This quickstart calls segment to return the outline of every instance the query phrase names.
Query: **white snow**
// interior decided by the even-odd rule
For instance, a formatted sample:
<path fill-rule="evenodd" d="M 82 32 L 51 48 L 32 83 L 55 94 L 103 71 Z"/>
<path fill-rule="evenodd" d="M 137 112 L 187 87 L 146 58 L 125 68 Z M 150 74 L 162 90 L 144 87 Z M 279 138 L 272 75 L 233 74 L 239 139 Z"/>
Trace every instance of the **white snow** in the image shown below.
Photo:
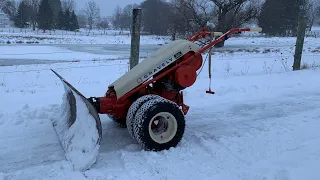
<path fill-rule="evenodd" d="M 38 46 L 34 45 L 30 46 L 24 45 L 18 46 L 14 45 L 16 46 L 0 46 L 0 58 L 10 60 L 20 59 L 27 60 L 27 59 L 44 60 L 68 61 L 90 60 L 91 61 L 97 59 L 116 59 L 120 56 L 113 55 L 110 55 L 98 54 L 86 52 L 78 52 L 70 50 L 67 48 L 51 46 Z"/>
<path fill-rule="evenodd" d="M 99 134 L 97 128 L 97 123 L 93 116 L 89 112 L 87 108 L 85 103 L 79 95 L 68 87 L 65 85 L 65 92 L 63 96 L 63 103 L 58 110 L 56 115 L 52 117 L 52 121 L 55 125 L 55 129 L 59 138 L 66 155 L 66 159 L 70 161 L 75 170 L 83 171 L 89 169 L 92 164 L 96 162 L 96 158 L 99 152 L 100 144 L 99 145 L 100 139 Z M 69 104 L 69 100 L 71 103 L 75 103 L 75 109 L 78 114 L 73 114 L 72 109 Z M 70 128 L 69 127 L 69 123 L 73 123 Z M 75 122 L 69 122 L 70 120 Z"/>
<path fill-rule="evenodd" d="M 91 32 L 83 30 L 81 32 L 59 31 L 61 30 L 53 31 L 47 31 L 44 33 L 41 31 L 33 31 L 30 29 L 24 29 L 24 30 L 8 28 L 0 28 L 0 44 L 131 44 L 131 39 L 130 32 L 124 32 L 120 33 L 119 31 L 109 30 L 105 32 L 103 31 L 91 31 Z M 170 40 L 170 37 L 164 36 L 146 35 L 142 35 L 140 39 L 141 44 L 162 44 Z"/>
<path fill-rule="evenodd" d="M 191 107 L 186 117 L 187 123 L 185 135 L 178 147 L 163 152 L 145 152 L 131 137 L 126 129 L 121 129 L 106 116 L 101 114 L 103 134 L 98 157 L 95 164 L 88 170 L 83 172 L 74 170 L 71 164 L 65 160 L 65 155 L 57 136 L 51 124 L 50 118 L 59 116 L 57 111 L 62 103 L 61 99 L 64 93 L 62 82 L 50 71 L 50 67 L 60 74 L 86 97 L 103 96 L 109 84 L 128 70 L 127 60 L 107 61 L 87 61 L 47 64 L 0 67 L 0 178 L 8 180 L 31 179 L 85 179 L 100 180 L 119 179 L 123 180 L 140 179 L 191 179 L 269 180 L 274 179 L 287 180 L 320 179 L 318 171 L 320 164 L 320 90 L 320 80 L 319 39 L 307 37 L 302 63 L 307 69 L 295 72 L 291 71 L 295 41 L 290 38 L 251 38 L 230 38 L 223 49 L 218 49 L 213 58 L 213 68 L 212 88 L 216 95 L 205 94 L 209 84 L 207 63 L 193 86 L 184 91 L 185 103 Z"/>

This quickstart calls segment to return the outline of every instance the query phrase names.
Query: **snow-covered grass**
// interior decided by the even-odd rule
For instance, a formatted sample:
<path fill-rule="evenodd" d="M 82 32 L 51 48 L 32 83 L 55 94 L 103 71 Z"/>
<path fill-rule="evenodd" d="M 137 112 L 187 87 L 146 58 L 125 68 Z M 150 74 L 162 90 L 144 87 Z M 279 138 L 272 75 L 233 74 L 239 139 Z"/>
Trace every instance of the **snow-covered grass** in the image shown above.
<path fill-rule="evenodd" d="M 1 46 L 0 44 L 0 59 L 11 60 L 22 59 L 26 60 L 31 59 L 38 60 L 42 60 L 71 61 L 88 60 L 92 61 L 98 59 L 118 59 L 120 55 L 103 54 L 104 50 L 103 51 L 104 46 L 98 47 L 90 47 L 86 46 L 89 50 L 96 48 L 97 50 L 101 49 L 101 53 L 97 53 L 87 52 L 86 51 L 85 47 L 81 47 L 73 49 L 69 47 L 50 46 L 38 45 L 25 45 Z"/>
<path fill-rule="evenodd" d="M 55 44 L 45 45 L 46 44 L 31 45 L 25 44 L 21 45 L 13 44 L 11 45 L 0 45 L 0 65 L 2 60 L 20 60 L 19 63 L 23 60 L 43 60 L 60 61 L 99 60 L 126 58 L 128 59 L 130 54 L 130 45 L 128 44 L 123 45 L 103 44 Z M 260 57 L 267 60 L 272 57 L 278 63 L 284 63 L 285 67 L 282 68 L 289 68 L 290 60 L 294 55 L 296 39 L 292 37 L 284 38 L 279 38 L 275 37 L 271 38 L 261 37 L 233 37 L 232 40 L 226 42 L 226 46 L 224 48 L 214 49 L 216 59 L 221 60 L 235 59 L 240 60 L 249 60 Z M 307 56 L 313 58 L 316 62 L 320 53 L 320 41 L 316 38 L 309 37 L 305 39 L 303 56 Z M 155 41 L 146 41 L 146 44 L 141 45 L 141 51 L 140 55 L 144 57 L 150 54 L 150 52 L 160 47 Z"/>
<path fill-rule="evenodd" d="M 122 32 L 115 30 L 108 30 L 104 32 L 103 30 L 91 30 L 93 31 L 82 30 L 79 32 L 63 31 L 61 30 L 47 31 L 44 33 L 40 30 L 33 31 L 30 29 L 4 28 L 0 28 L 0 44 L 131 44 L 131 39 L 130 32 Z M 170 40 L 170 37 L 166 36 L 145 35 L 141 35 L 141 44 L 162 44 Z"/>
<path fill-rule="evenodd" d="M 162 152 L 146 152 L 132 139 L 126 129 L 119 128 L 106 115 L 101 115 L 103 135 L 100 151 L 97 161 L 90 170 L 84 172 L 74 171 L 69 163 L 64 158 L 64 154 L 49 118 L 56 116 L 56 111 L 61 103 L 64 91 L 62 83 L 49 69 L 54 69 L 87 97 L 104 95 L 108 85 L 128 70 L 127 60 L 107 61 L 85 61 L 48 64 L 0 67 L 0 179 L 90 179 L 95 180 L 106 179 L 157 179 L 195 179 L 266 180 L 277 179 L 286 180 L 319 179 L 318 168 L 320 164 L 320 136 L 319 132 L 320 104 L 320 67 L 319 53 L 312 51 L 320 46 L 316 39 L 307 38 L 302 63 L 309 67 L 300 71 L 292 72 L 293 51 L 295 41 L 289 38 L 235 38 L 229 40 L 224 48 L 215 50 L 212 63 L 213 76 L 211 89 L 217 93 L 215 95 L 205 94 L 209 84 L 207 62 L 203 68 L 196 83 L 184 92 L 186 104 L 192 106 L 186 118 L 187 122 L 185 135 L 178 147 Z"/>
<path fill-rule="evenodd" d="M 10 27 L 6 27 L 4 28 L 0 28 L 0 33 L 6 33 L 25 34 L 46 34 L 50 35 L 54 34 L 61 35 L 72 35 L 76 34 L 81 35 L 96 35 L 107 34 L 114 35 L 118 34 L 119 35 L 124 34 L 128 34 L 131 32 L 127 30 L 119 31 L 121 30 L 105 29 L 107 30 L 101 29 L 93 29 L 91 30 L 87 28 L 81 28 L 77 31 L 57 30 L 59 29 L 53 30 L 46 30 L 46 32 L 43 32 L 43 30 L 36 29 L 35 31 L 31 28 L 22 28 Z"/>

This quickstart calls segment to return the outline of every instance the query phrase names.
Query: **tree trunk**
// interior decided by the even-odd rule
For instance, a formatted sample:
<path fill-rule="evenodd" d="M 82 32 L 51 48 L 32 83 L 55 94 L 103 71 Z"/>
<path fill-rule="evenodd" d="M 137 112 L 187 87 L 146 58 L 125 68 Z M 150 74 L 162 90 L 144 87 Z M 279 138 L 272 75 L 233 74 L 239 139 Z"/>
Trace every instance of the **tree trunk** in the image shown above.
<path fill-rule="evenodd" d="M 176 39 L 176 25 L 173 25 L 172 36 L 172 41 L 175 41 Z"/>
<path fill-rule="evenodd" d="M 226 14 L 227 14 L 223 9 L 219 9 L 219 12 L 221 12 L 218 16 L 218 24 L 216 30 L 216 31 L 220 32 L 225 33 L 226 29 Z M 224 42 L 226 41 L 222 41 L 218 43 L 213 47 L 221 48 L 219 47 L 224 47 Z"/>
<path fill-rule="evenodd" d="M 36 29 L 36 22 L 34 22 L 32 23 L 33 31 L 37 30 Z"/>

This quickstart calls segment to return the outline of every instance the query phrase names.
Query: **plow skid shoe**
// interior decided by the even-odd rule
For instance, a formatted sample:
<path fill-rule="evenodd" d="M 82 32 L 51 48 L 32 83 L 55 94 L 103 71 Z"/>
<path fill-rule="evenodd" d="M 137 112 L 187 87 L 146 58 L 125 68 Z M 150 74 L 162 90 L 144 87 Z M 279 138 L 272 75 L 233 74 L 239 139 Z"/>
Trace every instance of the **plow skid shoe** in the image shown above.
<path fill-rule="evenodd" d="M 63 103 L 60 108 L 59 115 L 54 119 L 52 119 L 53 126 L 55 130 L 63 148 L 65 152 L 65 158 L 72 163 L 75 170 L 85 171 L 91 167 L 96 161 L 97 157 L 99 153 L 100 144 L 102 133 L 101 122 L 98 114 L 96 110 L 88 100 L 79 92 L 56 72 L 52 70 L 60 79 L 64 86 L 65 92 L 63 96 Z"/>

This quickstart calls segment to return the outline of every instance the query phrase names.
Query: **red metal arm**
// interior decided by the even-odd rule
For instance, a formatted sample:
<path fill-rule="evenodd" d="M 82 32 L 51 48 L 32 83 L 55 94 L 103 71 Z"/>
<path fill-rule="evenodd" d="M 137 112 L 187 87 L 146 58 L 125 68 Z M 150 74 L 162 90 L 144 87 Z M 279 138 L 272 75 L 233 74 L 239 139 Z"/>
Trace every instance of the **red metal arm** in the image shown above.
<path fill-rule="evenodd" d="M 194 55 L 198 55 L 201 54 L 218 43 L 222 41 L 227 37 L 228 37 L 232 34 L 236 32 L 241 33 L 239 32 L 251 31 L 251 28 L 234 28 L 230 30 L 229 31 L 218 38 L 207 45 L 205 46 L 201 49 Z"/>
<path fill-rule="evenodd" d="M 169 69 L 166 71 L 165 71 L 156 77 L 142 84 L 137 87 L 120 98 L 119 99 L 118 101 L 124 101 L 136 93 L 143 88 L 144 88 L 150 84 L 162 78 L 168 74 L 175 70 L 179 67 L 185 64 L 188 64 L 195 58 L 192 56 L 186 60 L 181 62 L 170 69 Z M 210 43 L 202 48 L 197 52 L 193 55 L 195 56 L 201 55 L 204 52 L 216 44 L 222 41 L 227 37 L 233 33 L 238 32 L 238 33 L 246 31 L 256 31 L 256 29 L 246 28 L 234 28 L 230 30 L 229 31 Z M 197 34 L 191 38 L 192 40 L 200 37 L 201 34 Z M 207 32 L 203 30 L 202 29 L 203 35 L 207 34 L 208 33 Z"/>
<path fill-rule="evenodd" d="M 188 38 L 188 40 L 193 42 L 199 40 L 201 38 L 206 38 L 204 37 L 212 35 L 212 32 L 209 32 L 205 29 L 207 28 L 203 28 L 200 32 L 195 34 L 195 35 L 190 38 Z"/>

